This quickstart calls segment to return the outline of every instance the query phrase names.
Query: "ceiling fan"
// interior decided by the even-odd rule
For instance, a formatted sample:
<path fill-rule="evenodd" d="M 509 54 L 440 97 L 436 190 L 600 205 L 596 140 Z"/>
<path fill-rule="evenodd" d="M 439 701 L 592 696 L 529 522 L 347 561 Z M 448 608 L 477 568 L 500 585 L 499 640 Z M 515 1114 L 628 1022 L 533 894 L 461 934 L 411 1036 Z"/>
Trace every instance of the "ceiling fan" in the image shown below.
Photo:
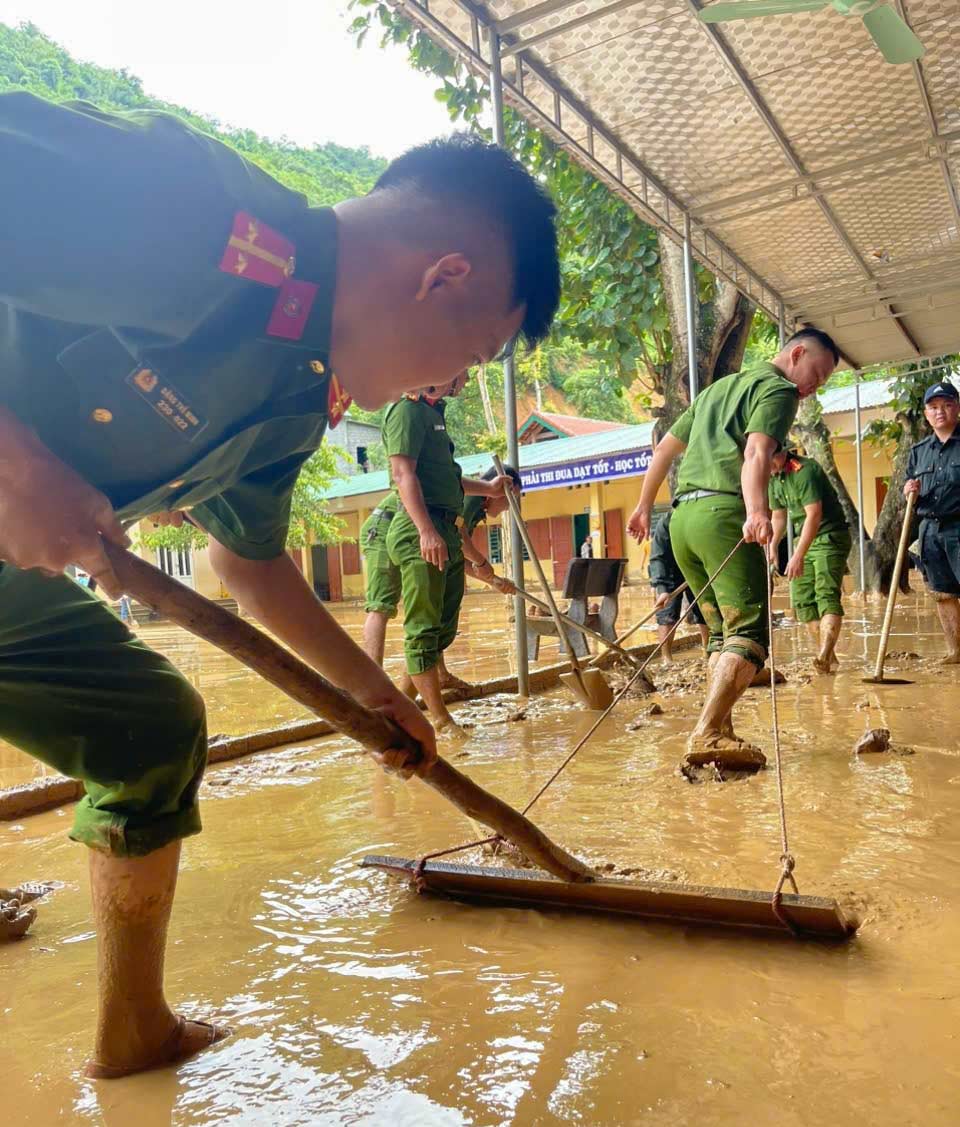
<path fill-rule="evenodd" d="M 923 56 L 925 49 L 919 39 L 895 10 L 882 0 L 741 0 L 737 2 L 718 3 L 699 11 L 698 17 L 701 22 L 716 23 L 753 18 L 819 11 L 832 6 L 842 16 L 859 16 L 879 49 L 888 63 L 897 64 L 912 62 Z"/>

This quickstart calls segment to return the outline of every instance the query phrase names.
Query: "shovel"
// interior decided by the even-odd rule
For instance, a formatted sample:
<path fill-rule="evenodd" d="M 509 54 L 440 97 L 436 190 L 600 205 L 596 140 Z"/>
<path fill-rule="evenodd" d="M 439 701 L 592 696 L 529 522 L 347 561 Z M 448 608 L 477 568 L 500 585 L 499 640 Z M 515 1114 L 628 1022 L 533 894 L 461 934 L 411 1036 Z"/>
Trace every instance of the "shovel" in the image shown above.
<path fill-rule="evenodd" d="M 862 678 L 864 684 L 907 685 L 915 683 L 907 679 L 884 677 L 884 665 L 903 563 L 906 553 L 912 516 L 917 494 L 911 493 L 908 497 L 895 563 L 891 579 L 888 600 L 882 629 L 874 676 Z"/>
<path fill-rule="evenodd" d="M 567 651 L 573 671 L 568 674 L 561 674 L 560 680 L 587 708 L 603 711 L 613 702 L 613 692 L 600 670 L 582 668 L 567 636 L 564 623 L 534 547 L 512 488 L 508 487 L 505 494 L 512 515 L 534 567 L 556 627 L 561 645 Z M 493 455 L 493 463 L 498 474 L 505 475 L 500 456 Z"/>

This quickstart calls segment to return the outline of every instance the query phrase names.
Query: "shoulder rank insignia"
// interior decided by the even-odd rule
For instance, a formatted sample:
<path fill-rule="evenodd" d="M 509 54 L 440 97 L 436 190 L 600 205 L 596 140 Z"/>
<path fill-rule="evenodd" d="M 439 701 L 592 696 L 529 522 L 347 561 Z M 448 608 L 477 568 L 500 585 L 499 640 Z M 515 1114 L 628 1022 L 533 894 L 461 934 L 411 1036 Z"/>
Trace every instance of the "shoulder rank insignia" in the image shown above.
<path fill-rule="evenodd" d="M 244 211 L 238 211 L 235 215 L 232 229 L 220 263 L 220 270 L 271 286 L 279 286 L 288 278 L 292 277 L 296 266 L 294 245 L 283 236 Z"/>
<path fill-rule="evenodd" d="M 331 373 L 328 389 L 327 415 L 329 428 L 334 429 L 339 423 L 352 402 L 352 397 L 342 388 L 336 375 Z"/>
<path fill-rule="evenodd" d="M 218 268 L 226 273 L 277 288 L 279 292 L 266 328 L 267 335 L 294 341 L 301 339 L 318 289 L 317 284 L 293 278 L 296 263 L 294 243 L 245 211 L 239 211 L 235 214 L 232 228 Z"/>

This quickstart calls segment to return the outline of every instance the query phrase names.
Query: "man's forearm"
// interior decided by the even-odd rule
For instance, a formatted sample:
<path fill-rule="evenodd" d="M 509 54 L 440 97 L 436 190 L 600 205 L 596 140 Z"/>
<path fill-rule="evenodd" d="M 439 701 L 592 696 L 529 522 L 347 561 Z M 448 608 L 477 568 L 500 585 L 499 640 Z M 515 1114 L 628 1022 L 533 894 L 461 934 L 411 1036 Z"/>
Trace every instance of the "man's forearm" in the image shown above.
<path fill-rule="evenodd" d="M 475 565 L 480 565 L 487 562 L 486 558 L 476 547 L 472 539 L 466 532 L 465 528 L 461 527 L 461 543 L 464 556 L 468 561 Z"/>
<path fill-rule="evenodd" d="M 656 447 L 650 465 L 645 474 L 639 502 L 637 507 L 648 512 L 652 510 L 658 493 L 674 460 L 685 449 L 685 445 L 668 433 Z"/>
<path fill-rule="evenodd" d="M 396 479 L 397 488 L 404 508 L 418 530 L 422 534 L 434 528 L 433 522 L 428 512 L 419 480 L 414 473 L 408 473 Z"/>
<path fill-rule="evenodd" d="M 461 480 L 461 485 L 465 495 L 491 497 L 495 495 L 494 482 L 470 477 L 463 477 Z"/>
<path fill-rule="evenodd" d="M 804 557 L 817 535 L 821 522 L 821 512 L 816 512 L 812 513 L 808 511 L 803 524 L 798 542 L 795 548 L 795 552 Z"/>
<path fill-rule="evenodd" d="M 339 625 L 316 597 L 294 562 L 286 554 L 268 561 L 244 560 L 211 540 L 211 558 L 214 568 L 242 608 L 334 684 L 349 691 L 356 699 L 370 707 L 376 707 L 394 694 L 394 687 L 382 669 L 370 659 Z"/>
<path fill-rule="evenodd" d="M 771 543 L 771 550 L 775 551 L 784 535 L 786 528 L 788 517 L 787 510 L 773 510 L 772 517 L 773 537 Z"/>
<path fill-rule="evenodd" d="M 768 487 L 772 469 L 771 456 L 762 450 L 747 450 L 741 474 L 741 486 L 747 514 L 762 514 L 769 515 Z"/>

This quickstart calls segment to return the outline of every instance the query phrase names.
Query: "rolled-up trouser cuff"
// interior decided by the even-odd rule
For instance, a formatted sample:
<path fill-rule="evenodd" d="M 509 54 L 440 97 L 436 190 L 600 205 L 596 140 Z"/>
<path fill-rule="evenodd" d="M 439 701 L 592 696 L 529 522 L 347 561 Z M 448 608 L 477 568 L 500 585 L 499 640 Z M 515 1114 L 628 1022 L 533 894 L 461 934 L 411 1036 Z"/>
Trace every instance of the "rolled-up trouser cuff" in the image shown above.
<path fill-rule="evenodd" d="M 367 602 L 364 606 L 364 613 L 377 613 L 384 614 L 387 618 L 391 620 L 397 616 L 397 606 L 379 602 Z"/>
<path fill-rule="evenodd" d="M 767 648 L 747 637 L 732 635 L 725 639 L 721 652 L 735 654 L 751 662 L 759 668 L 763 667 L 767 654 Z"/>
<path fill-rule="evenodd" d="M 80 802 L 75 812 L 74 823 L 69 835 L 72 840 L 120 857 L 140 857 L 155 851 L 174 841 L 200 833 L 202 828 L 198 804 L 138 826 L 132 817 L 96 808 L 87 795 Z"/>

